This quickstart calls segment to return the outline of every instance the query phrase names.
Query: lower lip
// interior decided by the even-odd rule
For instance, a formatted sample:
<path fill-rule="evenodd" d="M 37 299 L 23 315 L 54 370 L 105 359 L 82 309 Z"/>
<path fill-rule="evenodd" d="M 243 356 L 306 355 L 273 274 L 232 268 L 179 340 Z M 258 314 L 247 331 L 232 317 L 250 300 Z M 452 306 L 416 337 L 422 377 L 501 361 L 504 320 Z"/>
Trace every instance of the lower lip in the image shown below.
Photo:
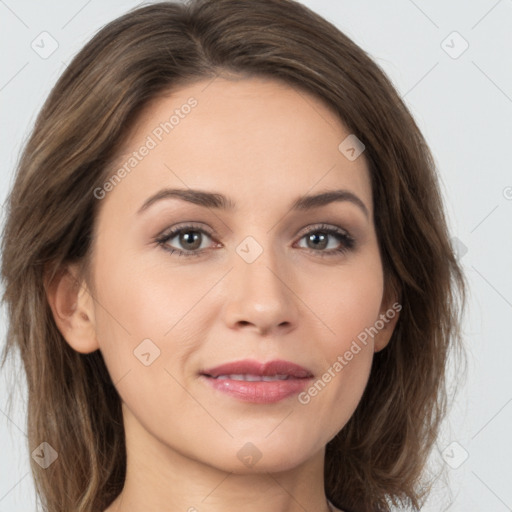
<path fill-rule="evenodd" d="M 217 379 L 203 375 L 202 378 L 208 381 L 209 385 L 215 389 L 243 401 L 247 402 L 267 404 L 278 402 L 286 398 L 299 393 L 307 386 L 311 379 L 309 378 L 291 378 L 286 380 L 266 381 L 245 381 L 226 379 Z"/>

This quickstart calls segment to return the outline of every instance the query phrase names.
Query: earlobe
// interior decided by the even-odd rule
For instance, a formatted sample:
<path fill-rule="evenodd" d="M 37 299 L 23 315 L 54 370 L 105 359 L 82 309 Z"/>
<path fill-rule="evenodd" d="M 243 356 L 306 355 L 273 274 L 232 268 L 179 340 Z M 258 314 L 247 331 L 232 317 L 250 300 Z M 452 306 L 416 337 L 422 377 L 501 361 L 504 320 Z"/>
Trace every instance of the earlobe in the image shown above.
<path fill-rule="evenodd" d="M 389 344 L 397 322 L 399 317 L 399 311 L 392 307 L 381 313 L 381 314 L 377 322 L 379 327 L 378 332 L 374 338 L 374 352 L 378 352 L 384 349 Z"/>
<path fill-rule="evenodd" d="M 80 282 L 78 278 L 78 267 L 74 265 L 68 265 L 57 273 L 51 282 L 45 284 L 46 295 L 57 327 L 69 345 L 79 353 L 89 353 L 99 349 L 95 328 L 94 303 L 84 280 Z"/>
<path fill-rule="evenodd" d="M 391 285 L 391 292 L 384 297 L 382 303 L 380 314 L 375 324 L 378 329 L 378 332 L 374 338 L 374 352 L 378 352 L 384 349 L 389 343 L 396 326 L 402 306 L 398 300 L 398 296 L 396 284 Z"/>

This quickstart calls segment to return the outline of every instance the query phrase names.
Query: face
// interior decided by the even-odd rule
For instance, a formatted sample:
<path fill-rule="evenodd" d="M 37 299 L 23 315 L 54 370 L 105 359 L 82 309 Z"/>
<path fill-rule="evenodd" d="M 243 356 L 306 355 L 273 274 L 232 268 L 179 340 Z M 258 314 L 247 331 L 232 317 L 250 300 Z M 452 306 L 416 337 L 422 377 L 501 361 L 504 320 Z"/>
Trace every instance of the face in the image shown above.
<path fill-rule="evenodd" d="M 383 347 L 389 337 L 389 324 L 374 337 L 367 335 L 390 306 L 383 302 L 383 272 L 374 224 L 370 178 L 364 155 L 350 160 L 338 147 L 350 133 L 329 108 L 317 99 L 277 82 L 262 79 L 224 80 L 197 83 L 156 101 L 147 109 L 126 141 L 111 172 L 121 179 L 112 180 L 96 193 L 101 203 L 93 248 L 94 303 L 90 316 L 94 324 L 95 340 L 121 397 L 126 431 L 161 455 L 182 456 L 231 472 L 287 470 L 318 454 L 352 416 L 368 380 L 374 351 Z M 305 196 L 320 196 L 307 202 Z"/>

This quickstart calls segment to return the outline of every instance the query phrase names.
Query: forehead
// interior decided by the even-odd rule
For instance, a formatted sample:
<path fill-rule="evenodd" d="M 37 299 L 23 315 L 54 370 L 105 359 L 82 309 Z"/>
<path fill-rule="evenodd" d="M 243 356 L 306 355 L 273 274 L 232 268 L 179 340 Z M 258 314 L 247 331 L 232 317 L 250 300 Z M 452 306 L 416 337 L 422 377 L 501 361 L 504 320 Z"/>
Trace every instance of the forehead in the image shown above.
<path fill-rule="evenodd" d="M 361 197 L 371 213 L 372 205 L 370 181 L 364 155 L 351 162 L 338 147 L 351 134 L 338 117 L 323 101 L 299 89 L 275 80 L 260 78 L 247 78 L 236 80 L 218 78 L 190 84 L 152 101 L 138 119 L 117 155 L 109 171 L 113 174 L 124 167 L 123 178 L 107 199 L 114 202 L 114 197 L 133 210 L 140 206 L 141 200 L 164 186 L 201 189 L 229 192 L 236 202 L 248 207 L 261 208 L 263 204 L 289 202 L 298 196 L 331 188 L 347 188 Z"/>

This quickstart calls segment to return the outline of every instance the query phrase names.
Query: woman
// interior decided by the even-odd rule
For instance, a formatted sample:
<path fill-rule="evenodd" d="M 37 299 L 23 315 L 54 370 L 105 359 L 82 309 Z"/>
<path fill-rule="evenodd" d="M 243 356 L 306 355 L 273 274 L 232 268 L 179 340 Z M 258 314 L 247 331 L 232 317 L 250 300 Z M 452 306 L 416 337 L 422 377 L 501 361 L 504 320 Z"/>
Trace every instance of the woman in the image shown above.
<path fill-rule="evenodd" d="M 397 504 L 419 510 L 429 491 L 424 468 L 446 409 L 445 368 L 450 349 L 461 349 L 458 314 L 464 303 L 464 278 L 451 248 L 433 160 L 416 124 L 385 75 L 367 55 L 335 27 L 305 7 L 291 0 L 198 0 L 183 4 L 165 2 L 139 8 L 106 25 L 76 56 L 47 99 L 22 156 L 11 195 L 3 240 L 2 274 L 9 317 L 8 341 L 4 355 L 18 347 L 26 370 L 29 394 L 28 420 L 33 474 L 46 510 L 126 512 L 146 510 L 384 511 Z"/>

